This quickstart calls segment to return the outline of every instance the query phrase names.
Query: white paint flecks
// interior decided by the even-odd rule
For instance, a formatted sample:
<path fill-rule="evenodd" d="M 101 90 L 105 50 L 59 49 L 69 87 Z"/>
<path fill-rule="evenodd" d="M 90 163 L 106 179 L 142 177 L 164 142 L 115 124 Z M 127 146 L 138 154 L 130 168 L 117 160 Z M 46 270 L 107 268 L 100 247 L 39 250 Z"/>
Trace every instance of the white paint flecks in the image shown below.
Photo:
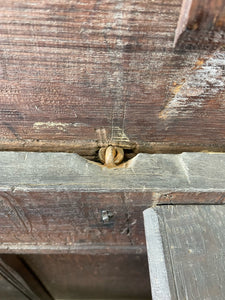
<path fill-rule="evenodd" d="M 187 74 L 182 83 L 177 85 L 177 84 L 172 88 L 172 92 L 174 95 L 172 99 L 160 113 L 159 117 L 165 119 L 175 116 L 180 115 L 184 116 L 194 112 L 196 107 L 202 107 L 207 100 L 218 93 L 225 90 L 225 52 L 215 51 L 212 56 L 201 59 L 197 62 L 195 67 L 190 70 Z"/>
<path fill-rule="evenodd" d="M 88 126 L 87 124 L 83 123 L 70 123 L 52 122 L 37 122 L 33 124 L 33 128 L 37 130 L 52 129 L 56 129 L 62 131 L 67 131 L 65 130 L 69 127 L 84 127 Z"/>

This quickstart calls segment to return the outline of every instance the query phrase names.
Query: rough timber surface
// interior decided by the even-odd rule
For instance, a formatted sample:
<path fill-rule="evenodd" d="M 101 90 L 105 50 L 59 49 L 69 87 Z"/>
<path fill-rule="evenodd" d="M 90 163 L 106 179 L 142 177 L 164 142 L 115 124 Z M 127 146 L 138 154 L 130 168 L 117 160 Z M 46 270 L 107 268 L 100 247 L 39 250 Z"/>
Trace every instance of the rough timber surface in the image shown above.
<path fill-rule="evenodd" d="M 14 0 L 0 1 L 0 149 L 10 150 L 47 151 L 72 151 L 89 156 L 94 156 L 96 150 L 101 144 L 116 143 L 124 143 L 132 149 L 135 143 L 137 152 L 161 151 L 176 151 L 176 146 L 183 151 L 198 151 L 192 149 L 210 150 L 224 150 L 225 127 L 224 116 L 224 100 L 225 83 L 224 76 L 225 54 L 222 48 L 214 52 L 200 51 L 177 51 L 172 48 L 182 0 L 119 0 L 95 1 L 34 0 L 28 1 Z M 159 148 L 154 148 L 150 142 L 159 143 Z"/>
<path fill-rule="evenodd" d="M 0 152 L 0 169 L 2 172 L 0 176 L 0 191 L 7 192 L 14 192 L 55 191 L 94 192 L 142 192 L 146 191 L 159 192 L 181 191 L 194 192 L 225 192 L 224 180 L 225 176 L 225 154 L 221 153 L 184 153 L 175 155 L 173 154 L 139 154 L 135 157 L 127 162 L 113 168 L 109 168 L 99 163 L 92 162 L 83 158 L 76 154 L 68 153 L 45 153 L 23 152 Z"/>
<path fill-rule="evenodd" d="M 225 31 L 225 0 L 183 0 L 181 11 L 175 37 L 175 44 L 177 48 L 192 49 L 190 48 L 201 49 L 213 49 L 217 48 L 221 45 L 224 45 Z"/>
<path fill-rule="evenodd" d="M 179 300 L 188 299 L 192 300 L 199 299 L 212 299 L 219 300 L 224 299 L 225 288 L 224 285 L 225 276 L 224 251 L 225 237 L 224 233 L 225 219 L 225 206 L 217 205 L 181 205 L 179 206 L 161 206 L 149 209 L 144 212 L 147 243 L 149 247 L 148 251 L 152 294 L 152 300 L 159 300 L 175 299 Z"/>
<path fill-rule="evenodd" d="M 0 152 L 0 204 L 1 208 L 0 217 L 0 251 L 10 253 L 60 253 L 64 252 L 79 253 L 134 253 L 145 253 L 145 240 L 142 213 L 146 208 L 157 204 L 224 203 L 225 199 L 225 189 L 224 185 L 225 171 L 225 154 L 185 153 L 177 155 L 167 154 L 140 154 L 128 162 L 118 167 L 110 169 L 99 164 L 91 162 L 75 154 L 63 153 Z M 111 216 L 105 223 L 102 218 L 104 211 L 108 211 Z"/>

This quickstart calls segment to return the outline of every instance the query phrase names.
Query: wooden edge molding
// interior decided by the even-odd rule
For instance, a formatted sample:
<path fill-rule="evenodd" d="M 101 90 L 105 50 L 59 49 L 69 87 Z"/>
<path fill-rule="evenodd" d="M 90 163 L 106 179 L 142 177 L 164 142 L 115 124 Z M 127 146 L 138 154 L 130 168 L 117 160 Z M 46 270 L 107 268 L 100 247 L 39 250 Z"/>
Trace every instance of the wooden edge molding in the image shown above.
<path fill-rule="evenodd" d="M 165 260 L 165 256 L 161 237 L 158 219 L 157 213 L 152 209 L 147 209 L 143 212 L 144 218 L 145 233 L 146 239 L 147 253 L 149 265 L 150 281 L 152 296 L 152 300 L 171 300 L 171 297 L 167 272 Z"/>
<path fill-rule="evenodd" d="M 81 156 L 91 160 L 96 160 L 98 152 L 101 147 L 105 147 L 109 146 L 109 143 L 100 143 L 94 140 L 81 141 L 49 140 L 18 140 L 0 139 L 0 151 L 32 152 L 58 152 L 75 153 Z M 157 154 L 178 154 L 184 152 L 225 152 L 225 143 L 187 143 L 165 142 L 141 142 L 137 141 L 131 142 L 126 142 L 122 141 L 120 142 L 111 142 L 110 145 L 122 148 L 125 150 L 125 155 L 127 159 L 133 158 L 136 154 L 140 153 Z"/>
<path fill-rule="evenodd" d="M 144 219 L 146 240 L 148 256 L 152 295 L 152 300 L 187 299 L 222 299 L 225 291 L 223 283 L 225 278 L 224 273 L 224 246 L 225 239 L 224 232 L 225 220 L 224 216 L 225 212 L 225 205 L 175 205 L 173 206 L 165 205 L 147 209 L 144 212 Z M 210 286 L 213 288 L 205 288 Z"/>

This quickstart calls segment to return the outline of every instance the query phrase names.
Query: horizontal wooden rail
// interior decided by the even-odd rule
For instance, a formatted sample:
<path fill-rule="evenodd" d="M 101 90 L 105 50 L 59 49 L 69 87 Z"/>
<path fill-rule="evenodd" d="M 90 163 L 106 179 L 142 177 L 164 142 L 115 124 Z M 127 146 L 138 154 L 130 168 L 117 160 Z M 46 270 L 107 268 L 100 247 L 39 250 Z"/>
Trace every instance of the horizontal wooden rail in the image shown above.
<path fill-rule="evenodd" d="M 67 251 L 77 253 L 126 253 L 145 253 L 145 241 L 142 212 L 147 208 L 159 204 L 175 204 L 224 203 L 225 195 L 225 153 L 184 153 L 176 155 L 170 154 L 139 154 L 129 161 L 115 168 L 108 168 L 100 164 L 89 161 L 76 154 L 64 153 L 0 152 L 0 203 L 1 207 L 0 220 L 0 251 L 18 253 L 55 253 Z"/>

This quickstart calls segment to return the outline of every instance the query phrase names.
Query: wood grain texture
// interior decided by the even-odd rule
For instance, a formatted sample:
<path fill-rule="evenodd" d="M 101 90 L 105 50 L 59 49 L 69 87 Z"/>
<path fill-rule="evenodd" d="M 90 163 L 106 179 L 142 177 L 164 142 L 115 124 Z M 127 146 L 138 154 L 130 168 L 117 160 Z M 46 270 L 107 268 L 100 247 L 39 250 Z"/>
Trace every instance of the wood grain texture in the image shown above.
<path fill-rule="evenodd" d="M 108 168 L 104 165 L 92 162 L 85 159 L 76 154 L 66 153 L 43 153 L 21 152 L 0 152 L 0 168 L 2 171 L 0 178 L 0 191 L 7 192 L 30 192 L 39 191 L 46 192 L 50 191 L 57 192 L 70 190 L 76 192 L 146 192 L 202 192 L 224 192 L 225 162 L 225 154 L 221 153 L 184 153 L 176 155 L 170 154 L 139 154 L 135 157 L 127 162 L 113 168 Z M 15 199 L 11 199 L 12 207 Z"/>
<path fill-rule="evenodd" d="M 145 209 L 153 205 L 161 204 L 224 203 L 225 199 L 224 179 L 225 175 L 225 154 L 187 153 L 176 155 L 156 154 L 158 155 L 140 154 L 128 162 L 118 167 L 110 169 L 101 165 L 89 161 L 75 154 L 63 153 L 44 153 L 0 152 L 0 169 L 4 170 L 0 175 L 0 251 L 8 253 L 60 253 L 64 252 L 79 253 L 132 253 L 146 253 L 142 213 Z M 107 222 L 102 221 L 102 211 L 107 211 L 113 215 Z"/>
<path fill-rule="evenodd" d="M 184 206 L 162 206 L 150 209 L 153 213 L 149 214 L 146 212 L 144 217 L 149 218 L 158 228 L 160 232 L 157 238 L 162 239 L 162 243 L 170 290 L 170 298 L 153 296 L 153 300 L 168 299 L 214 299 L 218 300 L 224 298 L 224 244 L 225 240 L 224 235 L 224 222 L 225 206 L 217 205 L 188 205 Z M 150 278 L 152 269 L 153 273 L 156 269 L 150 267 Z M 151 283 L 154 284 L 157 290 L 157 281 Z M 158 259 L 154 255 L 151 260 Z M 152 278 L 157 275 L 152 273 Z M 159 272 L 158 276 L 161 276 L 159 268 Z M 147 221 L 146 225 L 151 223 Z M 147 237 L 151 239 L 151 235 Z"/>
<path fill-rule="evenodd" d="M 173 42 L 182 0 L 126 1 L 117 0 L 100 2 L 95 0 L 85 1 L 42 0 L 22 1 L 14 0 L 4 1 L 0 0 L 0 21 L 0 149 L 5 150 L 50 151 L 71 151 L 94 158 L 95 152 L 101 145 L 125 143 L 127 147 L 138 152 L 155 152 L 198 151 L 193 149 L 224 151 L 225 126 L 224 117 L 224 50 L 220 49 L 214 53 L 203 51 L 174 51 Z"/>
<path fill-rule="evenodd" d="M 212 49 L 224 44 L 225 30 L 225 0 L 183 0 L 181 11 L 177 28 L 174 42 L 177 47 L 186 49 L 195 48 Z"/>
<path fill-rule="evenodd" d="M 8 193 L 0 196 L 2 203 L 7 198 L 13 197 L 17 200 L 17 204 L 12 212 L 5 207 L 1 212 L 1 225 L 0 229 L 1 235 L 1 242 L 0 251 L 8 253 L 70 253 L 85 253 L 89 254 L 100 253 L 104 254 L 108 253 L 145 253 L 145 242 L 142 215 L 142 211 L 148 207 L 147 202 L 151 203 L 149 200 L 142 203 L 142 199 L 133 197 L 127 198 L 128 194 L 118 193 L 73 193 L 72 191 L 56 192 L 47 191 L 43 193 L 39 191 L 34 193 L 27 192 L 11 194 Z M 113 216 L 109 222 L 103 223 L 101 216 L 102 210 L 107 210 L 113 213 Z M 22 210 L 25 217 L 19 217 L 16 213 L 19 209 Z M 25 225 L 25 222 L 29 222 L 29 225 Z"/>

